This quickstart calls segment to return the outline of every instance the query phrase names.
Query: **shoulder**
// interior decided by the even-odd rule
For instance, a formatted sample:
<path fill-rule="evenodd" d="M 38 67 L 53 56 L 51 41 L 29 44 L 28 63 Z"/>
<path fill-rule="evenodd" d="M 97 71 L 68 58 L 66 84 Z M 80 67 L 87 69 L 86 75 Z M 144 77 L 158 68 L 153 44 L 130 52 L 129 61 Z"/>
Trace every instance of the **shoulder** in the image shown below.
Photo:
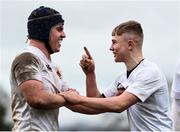
<path fill-rule="evenodd" d="M 142 62 L 142 66 L 141 67 L 143 71 L 147 71 L 144 73 L 148 72 L 146 73 L 156 73 L 161 72 L 160 67 L 159 69 L 158 65 L 153 62 L 146 59 Z"/>
<path fill-rule="evenodd" d="M 34 64 L 39 65 L 40 64 L 40 60 L 37 56 L 32 53 L 28 52 L 24 52 L 19 54 L 14 58 L 12 65 L 12 67 L 16 66 L 17 65 L 23 65 Z"/>
<path fill-rule="evenodd" d="M 144 78 L 148 79 L 152 78 L 153 79 L 161 78 L 163 74 L 163 73 L 159 67 L 158 68 L 157 64 L 154 63 L 146 59 L 142 62 L 142 63 L 140 67 L 137 69 L 135 77 L 136 75 L 136 77 L 140 76 L 138 77 L 142 78 L 146 79 Z"/>

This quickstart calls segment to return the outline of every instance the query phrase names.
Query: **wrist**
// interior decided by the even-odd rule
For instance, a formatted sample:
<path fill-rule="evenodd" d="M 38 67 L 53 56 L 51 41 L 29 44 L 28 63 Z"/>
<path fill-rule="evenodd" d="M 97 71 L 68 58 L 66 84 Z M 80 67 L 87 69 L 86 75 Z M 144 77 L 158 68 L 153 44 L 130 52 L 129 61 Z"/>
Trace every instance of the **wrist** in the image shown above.
<path fill-rule="evenodd" d="M 90 72 L 86 74 L 86 76 L 91 77 L 91 76 L 95 76 L 95 72 L 93 71 L 94 72 Z"/>
<path fill-rule="evenodd" d="M 86 96 L 80 96 L 78 104 L 83 104 L 85 97 Z"/>

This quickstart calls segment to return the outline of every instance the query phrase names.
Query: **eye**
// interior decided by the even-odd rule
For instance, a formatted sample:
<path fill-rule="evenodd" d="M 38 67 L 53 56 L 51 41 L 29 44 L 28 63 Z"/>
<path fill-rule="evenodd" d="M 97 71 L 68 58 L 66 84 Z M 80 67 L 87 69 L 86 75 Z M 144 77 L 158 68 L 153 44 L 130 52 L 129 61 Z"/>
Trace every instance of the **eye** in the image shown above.
<path fill-rule="evenodd" d="M 63 27 L 58 27 L 56 28 L 58 32 L 59 32 L 63 31 Z"/>
<path fill-rule="evenodd" d="M 115 45 L 116 43 L 116 41 L 114 40 L 112 40 L 112 45 Z"/>

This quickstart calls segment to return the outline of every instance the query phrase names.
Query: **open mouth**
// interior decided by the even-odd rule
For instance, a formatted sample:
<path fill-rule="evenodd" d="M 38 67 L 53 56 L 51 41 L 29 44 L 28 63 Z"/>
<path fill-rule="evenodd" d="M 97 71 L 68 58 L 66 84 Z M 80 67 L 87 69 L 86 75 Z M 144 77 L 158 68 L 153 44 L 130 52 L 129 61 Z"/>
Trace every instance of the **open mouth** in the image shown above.
<path fill-rule="evenodd" d="M 116 57 L 116 53 L 113 52 L 114 56 L 115 57 Z"/>
<path fill-rule="evenodd" d="M 61 44 L 62 40 L 58 40 L 58 43 Z"/>

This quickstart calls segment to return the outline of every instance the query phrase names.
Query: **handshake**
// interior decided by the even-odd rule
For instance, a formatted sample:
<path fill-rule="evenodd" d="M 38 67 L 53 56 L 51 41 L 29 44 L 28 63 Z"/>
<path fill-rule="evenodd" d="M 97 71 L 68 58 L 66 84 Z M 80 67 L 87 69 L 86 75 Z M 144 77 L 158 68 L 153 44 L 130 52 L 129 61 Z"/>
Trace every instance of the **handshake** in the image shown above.
<path fill-rule="evenodd" d="M 83 96 L 79 95 L 79 92 L 74 89 L 70 88 L 69 87 L 68 91 L 59 93 L 60 96 L 64 97 L 64 99 L 65 99 L 67 104 L 70 105 L 80 104 L 81 102 L 81 100 Z"/>

